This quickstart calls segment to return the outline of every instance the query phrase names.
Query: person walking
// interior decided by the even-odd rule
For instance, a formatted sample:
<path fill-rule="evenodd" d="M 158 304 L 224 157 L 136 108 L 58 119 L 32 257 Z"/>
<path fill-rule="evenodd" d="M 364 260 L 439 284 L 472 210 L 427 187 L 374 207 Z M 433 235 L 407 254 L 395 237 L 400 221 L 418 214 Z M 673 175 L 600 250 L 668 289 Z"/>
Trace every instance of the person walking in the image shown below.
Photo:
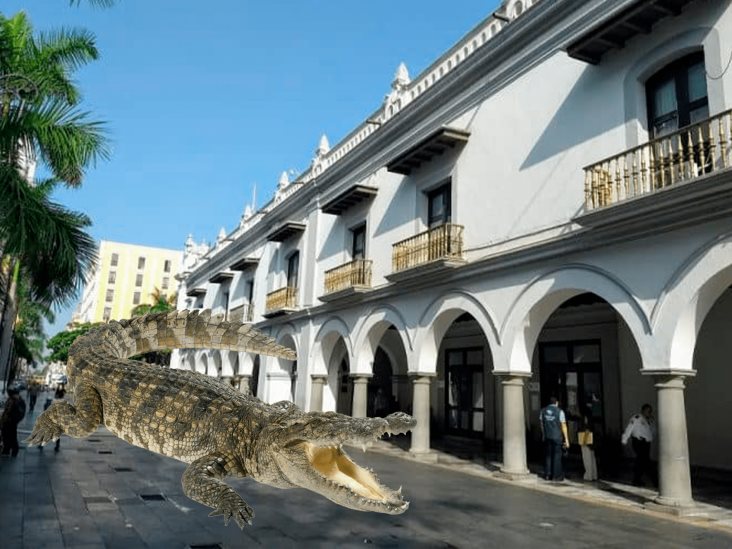
<path fill-rule="evenodd" d="M 27 390 L 28 403 L 30 411 L 33 412 L 35 407 L 40 389 L 39 385 L 32 381 Z"/>
<path fill-rule="evenodd" d="M 657 484 L 655 472 L 651 463 L 650 456 L 651 444 L 654 438 L 655 424 L 652 408 L 650 404 L 644 404 L 641 409 L 641 413 L 632 416 L 621 438 L 622 445 L 626 445 L 631 441 L 633 451 L 635 455 L 633 485 L 642 487 L 644 475 L 648 477 L 655 487 Z"/>
<path fill-rule="evenodd" d="M 558 398 L 552 396 L 550 399 L 550 404 L 541 410 L 539 418 L 545 450 L 544 475 L 544 480 L 564 481 L 564 474 L 562 464 L 562 450 L 569 447 L 569 440 L 565 413 L 559 406 Z"/>
<path fill-rule="evenodd" d="M 17 435 L 17 426 L 25 415 L 26 409 L 25 401 L 21 397 L 18 389 L 8 389 L 8 397 L 0 421 L 0 431 L 2 438 L 2 456 L 11 455 L 13 458 L 18 456 L 19 446 Z"/>
<path fill-rule="evenodd" d="M 589 410 L 584 413 L 582 418 L 583 426 L 583 430 L 578 433 L 578 440 L 581 450 L 584 472 L 583 480 L 591 482 L 598 480 L 597 466 L 594 445 L 594 435 L 592 427 L 592 420 L 591 411 Z"/>

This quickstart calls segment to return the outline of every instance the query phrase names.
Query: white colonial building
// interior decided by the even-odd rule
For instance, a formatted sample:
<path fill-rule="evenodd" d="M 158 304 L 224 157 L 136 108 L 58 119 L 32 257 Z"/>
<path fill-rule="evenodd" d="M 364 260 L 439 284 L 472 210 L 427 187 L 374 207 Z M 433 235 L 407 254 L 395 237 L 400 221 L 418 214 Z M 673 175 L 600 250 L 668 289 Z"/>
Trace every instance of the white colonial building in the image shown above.
<path fill-rule="evenodd" d="M 502 450 L 504 473 L 515 477 L 527 473 L 527 457 L 540 439 L 536 416 L 551 394 L 557 394 L 572 418 L 592 415 L 603 471 L 621 454 L 620 435 L 629 417 L 648 401 L 657 409 L 661 503 L 681 507 L 692 504 L 691 467 L 732 469 L 732 352 L 732 13 L 729 0 L 566 0 L 525 2 L 509 0 L 413 80 L 401 65 L 382 106 L 333 148 L 322 138 L 311 167 L 292 182 L 283 174 L 274 199 L 257 212 L 246 211 L 238 228 L 187 267 L 181 279 L 180 307 L 204 308 L 255 324 L 298 352 L 297 363 L 234 353 L 181 351 L 175 358 L 176 366 L 224 377 L 268 402 L 290 399 L 306 410 L 335 410 L 362 416 L 403 409 L 419 419 L 411 440 L 413 453 L 429 453 L 431 436 L 482 437 Z"/>

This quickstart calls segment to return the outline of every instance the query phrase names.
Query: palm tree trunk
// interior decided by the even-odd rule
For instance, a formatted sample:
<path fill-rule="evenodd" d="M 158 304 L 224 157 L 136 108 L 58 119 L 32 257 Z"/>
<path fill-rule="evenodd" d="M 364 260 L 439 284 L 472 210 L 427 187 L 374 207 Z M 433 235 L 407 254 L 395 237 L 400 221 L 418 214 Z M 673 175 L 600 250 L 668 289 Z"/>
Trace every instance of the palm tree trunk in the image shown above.
<path fill-rule="evenodd" d="M 12 343 L 12 338 L 17 311 L 17 290 L 20 268 L 20 261 L 15 259 L 12 269 L 12 276 L 7 295 L 2 321 L 2 332 L 0 336 L 0 370 L 2 386 L 2 392 L 6 389 L 6 383 L 8 378 Z"/>

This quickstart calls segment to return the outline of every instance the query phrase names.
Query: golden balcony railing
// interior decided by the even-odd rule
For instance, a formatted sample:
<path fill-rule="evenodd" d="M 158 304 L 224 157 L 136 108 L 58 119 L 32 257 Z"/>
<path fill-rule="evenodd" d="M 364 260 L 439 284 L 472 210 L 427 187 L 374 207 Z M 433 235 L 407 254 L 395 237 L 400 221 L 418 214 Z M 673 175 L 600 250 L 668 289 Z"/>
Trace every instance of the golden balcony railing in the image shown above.
<path fill-rule="evenodd" d="M 371 287 L 371 273 L 372 261 L 364 259 L 356 259 L 332 269 L 325 271 L 325 278 L 324 285 L 326 294 L 337 292 L 345 289 L 357 287 Z"/>
<path fill-rule="evenodd" d="M 694 180 L 698 177 L 725 169 L 732 165 L 732 109 L 721 113 L 598 162 L 585 168 L 585 204 L 588 211 L 612 205 L 627 199 L 649 194 L 661 189 Z"/>
<path fill-rule="evenodd" d="M 401 271 L 440 259 L 463 259 L 463 226 L 450 223 L 446 223 L 394 244 L 392 256 L 392 268 L 393 272 Z"/>
<path fill-rule="evenodd" d="M 297 306 L 297 297 L 298 291 L 297 287 L 292 287 L 288 286 L 267 294 L 266 299 L 266 309 L 268 312 L 283 309 L 295 309 Z"/>

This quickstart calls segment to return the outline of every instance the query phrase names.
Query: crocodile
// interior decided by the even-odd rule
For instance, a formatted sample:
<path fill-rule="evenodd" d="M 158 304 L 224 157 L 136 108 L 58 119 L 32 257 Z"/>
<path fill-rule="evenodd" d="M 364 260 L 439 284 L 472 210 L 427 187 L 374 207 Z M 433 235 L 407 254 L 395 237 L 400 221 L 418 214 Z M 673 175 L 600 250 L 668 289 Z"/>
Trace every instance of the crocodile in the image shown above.
<path fill-rule="evenodd" d="M 240 392 L 221 380 L 191 371 L 168 368 L 131 359 L 135 355 L 163 349 L 215 349 L 252 352 L 295 361 L 297 353 L 248 324 L 227 321 L 209 311 L 182 311 L 147 315 L 124 321 L 111 321 L 76 339 L 68 351 L 67 374 L 74 402 L 56 401 L 38 418 L 27 441 L 29 445 L 43 445 L 55 440 L 62 434 L 78 438 L 88 437 L 102 425 L 125 442 L 188 464 L 182 476 L 183 492 L 191 499 L 213 509 L 210 516 L 222 515 L 226 525 L 232 518 L 240 528 L 252 523 L 254 510 L 224 481 L 225 477 L 246 477 L 276 488 L 304 488 L 321 495 L 335 503 L 353 510 L 400 514 L 410 506 L 400 491 L 383 486 L 374 472 L 355 463 L 345 451 L 343 445 L 364 446 L 386 434 L 405 433 L 416 425 L 414 419 L 405 413 L 393 413 L 384 418 L 356 418 L 333 412 L 305 412 L 287 401 L 270 404 Z"/>

